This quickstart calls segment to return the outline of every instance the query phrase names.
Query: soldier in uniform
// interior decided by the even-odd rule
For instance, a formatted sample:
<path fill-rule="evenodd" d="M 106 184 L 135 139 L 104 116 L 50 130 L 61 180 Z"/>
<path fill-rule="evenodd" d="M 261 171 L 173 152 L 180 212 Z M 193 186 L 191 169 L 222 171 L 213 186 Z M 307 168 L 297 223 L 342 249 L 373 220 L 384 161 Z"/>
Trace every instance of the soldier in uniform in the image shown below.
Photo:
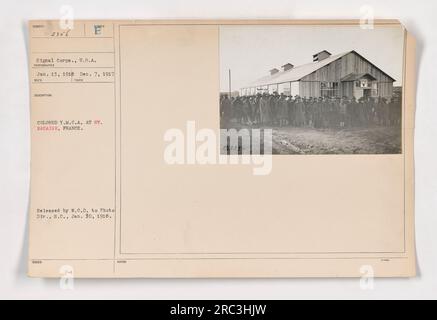
<path fill-rule="evenodd" d="M 232 102 L 232 108 L 233 118 L 235 119 L 237 123 L 241 123 L 242 117 L 242 107 L 240 99 L 240 97 L 235 97 Z"/>
<path fill-rule="evenodd" d="M 347 116 L 347 126 L 349 127 L 353 127 L 355 124 L 355 107 L 356 101 L 354 96 L 351 100 L 350 98 L 347 102 L 346 114 Z"/>
<path fill-rule="evenodd" d="M 374 121 L 375 125 L 380 125 L 381 120 L 382 116 L 381 106 L 379 102 L 379 97 L 375 97 L 374 100 Z"/>
<path fill-rule="evenodd" d="M 232 117 L 232 113 L 231 100 L 229 99 L 227 95 L 224 95 L 221 100 L 220 103 L 220 110 L 221 122 L 221 126 L 222 128 L 226 128 L 229 124 L 229 120 L 230 121 Z"/>
<path fill-rule="evenodd" d="M 307 126 L 311 127 L 314 126 L 314 101 L 312 97 L 311 97 L 307 99 L 305 105 L 305 117 Z"/>
<path fill-rule="evenodd" d="M 270 101 L 271 119 L 272 124 L 274 125 L 278 124 L 279 120 L 278 113 L 278 93 L 276 92 L 274 92 L 272 96 L 271 94 Z"/>
<path fill-rule="evenodd" d="M 332 115 L 332 121 L 331 128 L 338 128 L 340 125 L 340 98 L 338 97 L 332 97 L 331 109 Z"/>
<path fill-rule="evenodd" d="M 321 128 L 323 124 L 322 112 L 323 104 L 323 97 L 319 97 L 319 99 L 314 102 L 313 109 L 313 115 L 314 127 L 317 128 Z"/>
<path fill-rule="evenodd" d="M 322 127 L 324 128 L 328 128 L 330 124 L 330 100 L 327 96 L 323 97 L 322 110 L 322 120 L 323 122 Z"/>
<path fill-rule="evenodd" d="M 327 97 L 326 100 L 326 127 L 331 128 L 333 125 L 333 104 L 332 99 L 331 97 Z"/>
<path fill-rule="evenodd" d="M 339 119 L 338 120 L 340 128 L 345 128 L 346 124 L 346 112 L 347 108 L 346 97 L 342 96 L 344 97 L 338 99 L 338 115 Z"/>
<path fill-rule="evenodd" d="M 251 125 L 251 122 L 250 117 L 251 119 L 250 112 L 250 104 L 249 97 L 244 97 L 242 100 L 242 116 L 243 118 L 241 123 Z"/>
<path fill-rule="evenodd" d="M 340 97 L 333 97 L 332 100 L 332 126 L 333 128 L 337 128 L 341 127 L 340 121 L 341 123 L 340 114 L 340 101 L 341 101 Z"/>
<path fill-rule="evenodd" d="M 296 126 L 300 127 L 305 125 L 305 108 L 304 103 L 301 97 L 299 96 L 297 96 L 296 101 Z"/>
<path fill-rule="evenodd" d="M 290 97 L 288 100 L 288 106 L 289 124 L 292 126 L 296 126 L 296 103 L 295 99 L 293 99 L 290 95 Z"/>
<path fill-rule="evenodd" d="M 389 126 L 390 124 L 390 106 L 386 99 L 384 98 L 382 98 L 383 106 L 383 123 L 385 126 Z"/>
<path fill-rule="evenodd" d="M 252 123 L 254 124 L 258 124 L 259 122 L 259 99 L 258 95 L 256 96 L 252 96 L 250 100 L 251 118 Z"/>
<path fill-rule="evenodd" d="M 269 96 L 265 93 L 264 93 L 260 100 L 259 106 L 260 108 L 260 124 L 265 125 L 269 125 L 271 124 L 270 107 L 270 100 Z"/>
<path fill-rule="evenodd" d="M 361 97 L 358 102 L 357 110 L 358 120 L 358 124 L 359 126 L 363 126 L 365 123 L 366 114 L 365 116 L 366 109 L 365 106 L 365 98 L 363 97 Z"/>
<path fill-rule="evenodd" d="M 367 127 L 368 127 L 370 123 L 371 111 L 371 106 L 369 102 L 369 97 L 365 97 L 363 101 L 363 125 Z"/>
<path fill-rule="evenodd" d="M 288 125 L 288 102 L 285 95 L 282 92 L 278 101 L 279 125 L 280 127 Z"/>
<path fill-rule="evenodd" d="M 303 126 L 306 126 L 308 121 L 308 109 L 307 111 L 308 105 L 308 99 L 306 97 L 302 97 L 303 108 L 304 122 Z"/>
<path fill-rule="evenodd" d="M 392 121 L 392 125 L 395 126 L 396 126 L 400 125 L 401 121 L 401 117 L 402 111 L 401 113 L 402 107 L 401 102 L 398 98 L 393 96 L 391 100 L 390 106 L 391 106 Z"/>

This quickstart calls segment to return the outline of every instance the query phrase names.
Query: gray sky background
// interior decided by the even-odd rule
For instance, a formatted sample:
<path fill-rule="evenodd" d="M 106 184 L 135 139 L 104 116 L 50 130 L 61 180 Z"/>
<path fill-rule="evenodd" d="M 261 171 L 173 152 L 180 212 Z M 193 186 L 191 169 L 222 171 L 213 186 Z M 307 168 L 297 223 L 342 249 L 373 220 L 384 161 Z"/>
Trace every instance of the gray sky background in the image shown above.
<path fill-rule="evenodd" d="M 269 70 L 275 67 L 278 68 L 288 62 L 296 66 L 312 62 L 312 55 L 323 50 L 327 50 L 334 55 L 352 50 L 355 50 L 398 81 L 393 85 L 398 86 L 402 85 L 403 50 L 404 42 L 404 30 L 400 27 L 392 27 L 380 26 L 372 30 L 367 30 L 354 26 L 220 26 L 220 70 L 221 91 L 228 92 L 228 70 L 231 69 L 232 75 L 232 89 L 236 90 L 261 77 L 268 75 Z"/>

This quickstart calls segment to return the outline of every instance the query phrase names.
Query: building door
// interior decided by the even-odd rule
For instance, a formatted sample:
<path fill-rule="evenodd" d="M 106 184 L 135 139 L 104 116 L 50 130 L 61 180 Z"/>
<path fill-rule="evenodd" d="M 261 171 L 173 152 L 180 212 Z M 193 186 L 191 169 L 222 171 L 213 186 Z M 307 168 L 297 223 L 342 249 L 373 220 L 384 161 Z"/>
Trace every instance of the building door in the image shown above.
<path fill-rule="evenodd" d="M 364 98 L 368 98 L 372 96 L 372 90 L 370 89 L 363 89 L 363 96 Z"/>

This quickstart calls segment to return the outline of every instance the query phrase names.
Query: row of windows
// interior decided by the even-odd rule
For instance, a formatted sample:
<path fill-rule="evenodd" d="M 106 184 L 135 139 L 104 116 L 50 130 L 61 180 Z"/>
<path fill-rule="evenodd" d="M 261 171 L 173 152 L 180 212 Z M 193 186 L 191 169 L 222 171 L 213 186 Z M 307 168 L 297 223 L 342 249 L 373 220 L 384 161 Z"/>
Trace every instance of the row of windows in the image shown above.
<path fill-rule="evenodd" d="M 324 97 L 336 97 L 340 96 L 339 91 L 339 83 L 337 82 L 321 82 L 321 96 Z"/>
<path fill-rule="evenodd" d="M 248 95 L 246 94 L 268 93 L 272 93 L 281 89 L 280 91 L 287 95 L 291 94 L 291 86 L 285 86 L 280 88 L 276 85 L 274 86 L 267 86 L 256 88 L 243 89 L 242 94 Z M 321 82 L 320 87 L 321 97 L 338 97 L 342 95 L 340 89 L 339 82 Z M 362 79 L 354 82 L 355 89 L 371 89 L 371 95 L 376 96 L 378 91 L 377 82 L 370 81 L 366 79 Z"/>
<path fill-rule="evenodd" d="M 321 89 L 321 96 L 324 97 L 338 97 L 342 95 L 339 91 L 339 82 L 321 82 L 320 91 Z M 361 80 L 357 80 L 354 84 L 356 88 L 361 89 L 370 89 L 370 91 L 365 92 L 372 95 L 372 96 L 376 96 L 378 91 L 378 89 L 377 82 L 373 82 L 366 79 L 362 79 Z"/>

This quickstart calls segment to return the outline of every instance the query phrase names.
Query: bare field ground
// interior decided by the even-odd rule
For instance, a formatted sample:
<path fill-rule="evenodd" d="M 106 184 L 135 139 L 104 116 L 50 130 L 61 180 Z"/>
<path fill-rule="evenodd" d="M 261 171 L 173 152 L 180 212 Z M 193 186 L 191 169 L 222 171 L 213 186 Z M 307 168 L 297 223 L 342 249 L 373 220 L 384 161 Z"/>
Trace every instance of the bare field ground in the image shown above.
<path fill-rule="evenodd" d="M 397 127 L 376 127 L 360 128 L 332 129 L 318 129 L 307 127 L 273 127 L 273 139 L 272 144 L 273 150 L 273 154 L 373 154 L 400 154 L 402 151 L 402 145 L 401 128 Z M 243 128 L 251 129 L 247 126 L 234 126 L 237 130 Z"/>
<path fill-rule="evenodd" d="M 286 128 L 273 128 L 273 153 L 276 154 L 398 154 L 402 152 L 401 143 L 401 129 L 397 127 L 380 127 L 345 129 L 341 130 L 285 127 Z"/>

